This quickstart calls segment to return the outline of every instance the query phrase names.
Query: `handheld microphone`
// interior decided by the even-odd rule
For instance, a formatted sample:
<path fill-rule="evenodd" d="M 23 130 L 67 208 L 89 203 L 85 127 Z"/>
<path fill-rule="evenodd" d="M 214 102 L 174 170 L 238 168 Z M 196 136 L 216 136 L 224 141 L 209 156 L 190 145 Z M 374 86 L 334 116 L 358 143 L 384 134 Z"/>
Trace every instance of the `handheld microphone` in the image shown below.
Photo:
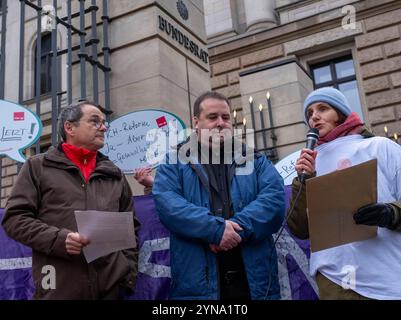
<path fill-rule="evenodd" d="M 319 133 L 318 129 L 314 128 L 311 128 L 308 132 L 307 134 L 306 149 L 314 150 L 314 148 L 319 137 Z M 302 184 L 305 180 L 307 175 L 308 174 L 304 171 L 303 170 L 300 176 L 300 181 Z"/>

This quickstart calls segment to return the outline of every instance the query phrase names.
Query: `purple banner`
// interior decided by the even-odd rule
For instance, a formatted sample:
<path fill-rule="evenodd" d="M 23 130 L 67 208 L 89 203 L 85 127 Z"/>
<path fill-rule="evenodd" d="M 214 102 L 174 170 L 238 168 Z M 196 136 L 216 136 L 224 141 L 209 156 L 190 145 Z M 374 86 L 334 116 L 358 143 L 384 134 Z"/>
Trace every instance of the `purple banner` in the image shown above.
<path fill-rule="evenodd" d="M 134 196 L 135 211 L 141 226 L 139 234 L 139 272 L 136 287 L 134 294 L 125 299 L 129 300 L 161 300 L 168 299 L 170 280 L 169 233 L 160 222 L 156 213 L 153 196 Z M 276 245 L 278 256 L 280 286 L 282 299 L 289 300 L 317 300 L 317 290 L 316 285 L 309 275 L 309 240 L 300 240 L 291 235 L 286 227 Z M 0 300 L 30 299 L 33 292 L 33 282 L 31 276 L 31 250 L 7 237 L 0 225 Z M 286 189 L 287 204 L 288 204 L 291 191 L 289 185 Z M 0 221 L 4 213 L 0 208 Z"/>
<path fill-rule="evenodd" d="M 139 236 L 139 246 L 140 250 L 139 257 L 139 272 L 136 286 L 135 293 L 126 299 L 145 300 L 161 300 L 168 299 L 169 288 L 170 284 L 170 276 L 169 233 L 160 222 L 155 209 L 155 206 L 152 195 L 140 196 L 134 197 L 135 211 L 137 217 L 141 225 Z"/>
<path fill-rule="evenodd" d="M 26 247 L 19 243 L 14 241 L 7 236 L 0 225 L 0 300 L 23 300 L 30 299 L 34 290 L 34 286 L 31 271 L 31 258 L 32 254 L 31 249 Z M 0 222 L 3 217 L 3 209 L 0 209 Z"/>

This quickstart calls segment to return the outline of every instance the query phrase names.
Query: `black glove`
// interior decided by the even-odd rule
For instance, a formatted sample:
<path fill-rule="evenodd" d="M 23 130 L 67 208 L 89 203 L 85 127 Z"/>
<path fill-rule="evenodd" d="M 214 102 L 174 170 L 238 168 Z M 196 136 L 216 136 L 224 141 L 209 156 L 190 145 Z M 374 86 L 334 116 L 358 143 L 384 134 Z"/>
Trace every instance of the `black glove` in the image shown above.
<path fill-rule="evenodd" d="M 388 204 L 382 203 L 378 203 L 374 204 L 366 205 L 358 209 L 356 213 L 353 216 L 354 220 L 356 224 L 361 224 L 373 226 L 378 226 L 382 227 L 391 228 L 393 223 L 394 217 L 394 212 L 392 206 Z"/>

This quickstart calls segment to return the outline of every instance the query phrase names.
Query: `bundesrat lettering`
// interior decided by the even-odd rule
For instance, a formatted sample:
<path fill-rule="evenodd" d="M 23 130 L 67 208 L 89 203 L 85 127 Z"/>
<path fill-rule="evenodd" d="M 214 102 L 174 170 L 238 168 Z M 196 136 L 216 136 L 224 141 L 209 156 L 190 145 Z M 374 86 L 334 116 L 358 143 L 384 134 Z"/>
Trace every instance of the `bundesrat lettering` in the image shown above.
<path fill-rule="evenodd" d="M 208 63 L 208 53 L 199 47 L 195 42 L 191 40 L 178 29 L 174 27 L 171 23 L 167 22 L 164 18 L 159 15 L 158 17 L 159 23 L 159 29 L 166 32 L 171 38 L 177 42 L 187 50 L 191 52 L 195 56 L 200 59 L 205 63 Z"/>

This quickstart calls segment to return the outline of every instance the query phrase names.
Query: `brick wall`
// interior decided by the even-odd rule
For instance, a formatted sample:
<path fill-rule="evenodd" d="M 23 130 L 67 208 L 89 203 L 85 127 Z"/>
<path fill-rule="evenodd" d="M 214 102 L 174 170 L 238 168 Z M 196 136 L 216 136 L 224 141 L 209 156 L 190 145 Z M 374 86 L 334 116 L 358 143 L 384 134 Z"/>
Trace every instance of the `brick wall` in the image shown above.
<path fill-rule="evenodd" d="M 17 176 L 17 166 L 15 161 L 11 160 L 8 158 L 3 158 L 2 161 L 2 168 L 1 173 L 2 179 L 1 198 L 0 207 L 3 208 L 5 207 L 6 201 L 11 192 L 12 188 Z"/>
<path fill-rule="evenodd" d="M 397 9 L 389 12 L 367 18 L 364 22 L 365 26 L 364 34 L 358 35 L 355 40 L 357 51 L 357 56 L 360 66 L 362 81 L 362 88 L 366 96 L 366 100 L 369 120 L 374 132 L 379 135 L 384 135 L 384 126 L 388 126 L 388 131 L 391 136 L 396 132 L 399 136 L 401 132 L 401 9 Z"/>

